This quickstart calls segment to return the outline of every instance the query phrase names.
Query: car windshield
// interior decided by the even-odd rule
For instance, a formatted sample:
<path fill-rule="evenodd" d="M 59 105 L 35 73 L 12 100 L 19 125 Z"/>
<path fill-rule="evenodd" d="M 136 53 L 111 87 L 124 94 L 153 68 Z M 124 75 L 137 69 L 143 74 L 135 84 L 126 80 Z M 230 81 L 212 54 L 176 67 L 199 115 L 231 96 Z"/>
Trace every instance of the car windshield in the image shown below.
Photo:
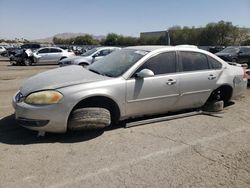
<path fill-rule="evenodd" d="M 219 52 L 221 53 L 237 53 L 239 50 L 239 48 L 233 47 L 228 47 L 223 50 Z"/>
<path fill-rule="evenodd" d="M 132 49 L 123 49 L 114 52 L 108 55 L 94 63 L 89 66 L 88 67 L 89 70 L 93 72 L 111 77 L 118 77 L 122 75 L 124 73 L 133 65 L 144 56 L 149 52 L 147 51 Z"/>
<path fill-rule="evenodd" d="M 80 55 L 85 57 L 87 56 L 90 56 L 91 55 L 97 51 L 97 48 L 93 48 L 95 49 L 92 49 Z"/>

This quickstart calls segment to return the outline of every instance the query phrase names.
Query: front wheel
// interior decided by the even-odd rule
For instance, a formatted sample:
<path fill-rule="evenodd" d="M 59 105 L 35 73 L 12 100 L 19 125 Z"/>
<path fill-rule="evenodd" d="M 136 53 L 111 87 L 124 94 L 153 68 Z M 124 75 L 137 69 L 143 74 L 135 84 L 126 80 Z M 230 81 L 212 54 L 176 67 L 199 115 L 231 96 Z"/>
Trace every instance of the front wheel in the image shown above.
<path fill-rule="evenodd" d="M 80 130 L 99 129 L 104 128 L 110 125 L 111 123 L 111 116 L 110 111 L 105 108 L 97 107 L 88 107 L 86 108 L 82 108 L 74 110 L 71 115 L 69 119 L 68 125 L 68 129 L 73 130 Z"/>
<path fill-rule="evenodd" d="M 25 58 L 24 60 L 24 64 L 27 66 L 31 66 L 32 64 L 32 63 L 31 59 Z"/>

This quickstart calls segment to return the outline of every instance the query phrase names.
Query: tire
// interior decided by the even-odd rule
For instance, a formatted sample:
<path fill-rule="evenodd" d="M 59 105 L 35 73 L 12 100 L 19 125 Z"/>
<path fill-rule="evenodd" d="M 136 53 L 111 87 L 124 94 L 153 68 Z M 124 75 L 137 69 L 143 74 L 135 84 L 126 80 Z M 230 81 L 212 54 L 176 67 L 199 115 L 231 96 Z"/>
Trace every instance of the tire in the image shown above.
<path fill-rule="evenodd" d="M 10 65 L 13 66 L 17 65 L 16 61 L 10 61 Z"/>
<path fill-rule="evenodd" d="M 27 66 L 31 66 L 32 64 L 32 63 L 31 59 L 27 58 L 24 59 L 24 64 Z"/>
<path fill-rule="evenodd" d="M 224 101 L 222 100 L 220 101 L 213 101 L 212 103 L 212 101 L 208 103 L 208 104 L 203 107 L 203 111 L 210 112 L 218 112 L 223 111 L 224 107 Z"/>
<path fill-rule="evenodd" d="M 69 119 L 68 128 L 70 130 L 81 130 L 100 129 L 105 128 L 111 124 L 111 116 L 110 111 L 104 108 L 94 107 L 87 107 L 89 108 L 84 108 L 76 109 L 71 115 Z"/>

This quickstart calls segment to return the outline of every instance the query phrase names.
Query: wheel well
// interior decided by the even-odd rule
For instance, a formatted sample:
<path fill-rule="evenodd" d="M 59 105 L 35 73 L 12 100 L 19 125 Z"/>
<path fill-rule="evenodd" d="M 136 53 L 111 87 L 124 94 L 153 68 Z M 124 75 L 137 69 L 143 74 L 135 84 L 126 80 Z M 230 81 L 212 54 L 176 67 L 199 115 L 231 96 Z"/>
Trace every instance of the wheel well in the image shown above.
<path fill-rule="evenodd" d="M 67 57 L 64 56 L 59 59 L 61 60 L 67 58 Z"/>
<path fill-rule="evenodd" d="M 81 62 L 81 63 L 78 64 L 80 65 L 89 65 L 89 64 L 85 62 Z"/>
<path fill-rule="evenodd" d="M 225 104 L 229 102 L 232 96 L 233 88 L 231 86 L 227 85 L 223 85 L 213 91 L 210 96 L 208 100 L 208 101 L 223 100 Z"/>
<path fill-rule="evenodd" d="M 81 101 L 77 104 L 75 106 L 71 112 L 71 113 L 76 109 L 87 107 L 101 107 L 105 108 L 109 110 L 111 114 L 111 119 L 112 123 L 117 123 L 120 117 L 120 110 L 116 102 L 115 102 L 111 99 L 107 97 L 101 96 L 94 96 L 96 97 L 91 97 L 83 100 Z"/>

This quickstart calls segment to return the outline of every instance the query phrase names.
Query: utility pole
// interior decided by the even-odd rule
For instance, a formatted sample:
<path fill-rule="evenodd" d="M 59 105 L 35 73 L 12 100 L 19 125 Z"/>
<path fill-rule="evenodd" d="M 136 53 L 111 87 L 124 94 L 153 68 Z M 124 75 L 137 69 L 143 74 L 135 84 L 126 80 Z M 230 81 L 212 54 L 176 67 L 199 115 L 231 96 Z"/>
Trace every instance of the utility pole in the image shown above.
<path fill-rule="evenodd" d="M 169 32 L 170 31 L 166 30 L 166 35 L 165 33 L 166 40 L 166 44 L 170 46 L 171 45 L 170 41 L 170 37 Z"/>

